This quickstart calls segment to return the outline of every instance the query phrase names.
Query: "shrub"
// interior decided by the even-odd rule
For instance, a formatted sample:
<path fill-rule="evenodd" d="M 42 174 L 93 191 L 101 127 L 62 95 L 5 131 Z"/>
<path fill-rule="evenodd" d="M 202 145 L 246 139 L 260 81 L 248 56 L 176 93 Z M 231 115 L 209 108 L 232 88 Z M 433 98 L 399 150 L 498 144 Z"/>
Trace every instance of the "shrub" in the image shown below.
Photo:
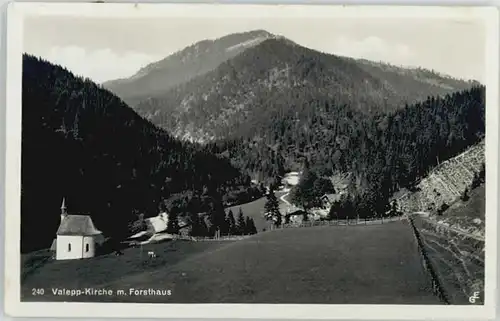
<path fill-rule="evenodd" d="M 449 205 L 445 203 L 443 203 L 439 209 L 438 208 L 437 215 L 441 216 L 449 207 Z"/>
<path fill-rule="evenodd" d="M 468 193 L 468 189 L 466 188 L 462 194 L 461 196 L 461 200 L 465 202 L 465 201 L 469 200 L 470 197 Z"/>

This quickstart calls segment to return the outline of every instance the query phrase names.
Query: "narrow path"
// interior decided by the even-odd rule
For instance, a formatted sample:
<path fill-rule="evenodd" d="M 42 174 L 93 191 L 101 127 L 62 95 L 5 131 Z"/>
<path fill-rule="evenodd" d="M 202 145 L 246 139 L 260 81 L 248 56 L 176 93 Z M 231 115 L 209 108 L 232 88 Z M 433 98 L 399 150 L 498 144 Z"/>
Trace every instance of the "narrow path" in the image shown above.
<path fill-rule="evenodd" d="M 282 202 L 289 206 L 291 206 L 293 205 L 284 198 L 287 197 L 290 193 L 291 192 L 287 192 L 287 193 L 281 196 L 280 199 Z"/>
<path fill-rule="evenodd" d="M 439 228 L 445 229 L 449 231 L 460 235 L 469 238 L 484 242 L 485 238 L 481 236 L 472 234 L 467 232 L 438 222 L 433 220 L 427 219 L 425 221 L 432 225 L 439 226 Z"/>

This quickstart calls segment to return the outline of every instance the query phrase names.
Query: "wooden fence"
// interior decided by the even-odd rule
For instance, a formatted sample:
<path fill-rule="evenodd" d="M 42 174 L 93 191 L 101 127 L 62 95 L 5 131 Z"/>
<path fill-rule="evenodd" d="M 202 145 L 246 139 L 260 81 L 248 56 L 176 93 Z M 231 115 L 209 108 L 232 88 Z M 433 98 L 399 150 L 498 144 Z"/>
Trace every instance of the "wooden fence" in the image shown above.
<path fill-rule="evenodd" d="M 376 218 L 354 218 L 338 219 L 326 221 L 310 221 L 299 223 L 291 223 L 283 224 L 277 227 L 272 226 L 270 230 L 289 228 L 315 227 L 318 226 L 340 226 L 363 225 L 368 225 L 383 224 L 391 222 L 403 220 L 406 216 L 394 216 L 396 217 Z"/>
<path fill-rule="evenodd" d="M 375 218 L 360 218 L 342 219 L 326 221 L 320 221 L 314 220 L 297 224 L 291 223 L 287 224 L 283 224 L 277 227 L 272 225 L 269 230 L 271 231 L 273 230 L 289 228 L 300 228 L 322 226 L 341 226 L 364 225 L 386 224 L 386 223 L 403 220 L 405 216 L 395 216 L 397 217 Z M 232 235 L 226 236 L 204 237 L 196 237 L 175 235 L 175 239 L 179 239 L 197 241 L 232 241 L 245 239 L 253 235 L 240 235 L 236 236 Z"/>
<path fill-rule="evenodd" d="M 269 231 L 288 228 L 299 228 L 321 226 L 341 226 L 364 225 L 384 224 L 404 219 L 403 215 L 398 217 L 378 218 L 368 218 L 364 219 L 360 218 L 342 219 L 326 221 L 310 221 L 297 224 L 292 223 L 288 224 L 283 224 L 279 227 L 273 226 L 270 227 Z M 205 237 L 170 234 L 165 234 L 165 237 L 154 240 L 151 242 L 159 242 L 165 239 L 177 240 L 200 241 L 231 241 L 242 240 L 250 237 L 253 235 L 217 235 L 213 237 Z M 144 241 L 142 244 L 150 243 L 151 241 Z"/>
<path fill-rule="evenodd" d="M 172 239 L 182 240 L 197 241 L 195 242 L 202 241 L 229 241 L 242 240 L 250 237 L 253 235 L 235 235 L 221 236 L 209 237 L 189 236 L 177 235 L 173 235 Z"/>
<path fill-rule="evenodd" d="M 416 238 L 419 251 L 425 269 L 429 274 L 431 279 L 432 289 L 433 293 L 445 304 L 450 304 L 448 296 L 445 292 L 440 279 L 434 267 L 431 262 L 426 250 L 421 236 L 418 230 L 415 225 L 412 217 L 410 216 L 408 219 L 415 238 Z"/>

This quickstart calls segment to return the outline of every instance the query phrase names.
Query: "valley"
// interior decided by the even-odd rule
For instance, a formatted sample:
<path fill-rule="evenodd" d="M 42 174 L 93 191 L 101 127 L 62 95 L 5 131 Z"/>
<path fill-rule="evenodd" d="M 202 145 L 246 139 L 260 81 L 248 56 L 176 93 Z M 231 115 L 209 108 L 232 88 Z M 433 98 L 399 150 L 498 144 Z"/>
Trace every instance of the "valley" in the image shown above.
<path fill-rule="evenodd" d="M 200 41 L 139 69 L 133 76 L 98 85 L 62 67 L 28 54 L 23 55 L 23 99 L 21 232 L 22 298 L 26 301 L 79 301 L 173 303 L 299 303 L 344 304 L 467 304 L 469 292 L 481 292 L 484 285 L 485 185 L 485 87 L 478 82 L 461 80 L 422 68 L 410 68 L 323 53 L 261 29 Z M 101 251 L 83 260 L 55 260 L 60 230 L 67 217 L 66 208 L 71 215 L 87 218 L 105 237 Z M 173 295 L 161 296 L 112 295 L 70 297 L 54 293 L 51 289 L 93 288 L 105 289 L 170 289 Z M 32 294 L 32 288 L 46 289 L 43 298 Z M 143 238 L 136 242 L 129 240 L 133 234 Z"/>

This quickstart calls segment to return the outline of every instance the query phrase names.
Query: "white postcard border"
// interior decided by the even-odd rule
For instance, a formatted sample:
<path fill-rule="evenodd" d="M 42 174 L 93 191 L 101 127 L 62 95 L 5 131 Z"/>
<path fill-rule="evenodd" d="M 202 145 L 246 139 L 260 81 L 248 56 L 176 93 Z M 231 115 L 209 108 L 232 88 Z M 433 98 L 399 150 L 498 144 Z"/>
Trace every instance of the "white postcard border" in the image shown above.
<path fill-rule="evenodd" d="M 9 3 L 7 23 L 6 162 L 5 202 L 6 210 L 5 239 L 5 310 L 8 315 L 20 317 L 72 317 L 211 318 L 292 319 L 397 319 L 401 320 L 432 319 L 455 320 L 491 319 L 495 317 L 496 308 L 497 266 L 498 160 L 498 141 L 499 35 L 498 12 L 494 7 L 429 7 L 388 6 L 288 5 L 206 4 L 174 4 L 30 3 Z M 293 18 L 315 16 L 323 18 L 348 17 L 387 17 L 391 16 L 410 17 L 463 19 L 483 17 L 487 25 L 487 50 L 485 60 L 488 72 L 486 84 L 486 164 L 488 176 L 486 183 L 486 225 L 485 304 L 481 306 L 384 305 L 267 304 L 148 304 L 126 303 L 84 303 L 20 302 L 20 186 L 22 55 L 23 19 L 26 15 L 56 15 L 111 18 L 116 17 L 216 17 L 239 16 L 259 18 L 276 16 Z"/>

